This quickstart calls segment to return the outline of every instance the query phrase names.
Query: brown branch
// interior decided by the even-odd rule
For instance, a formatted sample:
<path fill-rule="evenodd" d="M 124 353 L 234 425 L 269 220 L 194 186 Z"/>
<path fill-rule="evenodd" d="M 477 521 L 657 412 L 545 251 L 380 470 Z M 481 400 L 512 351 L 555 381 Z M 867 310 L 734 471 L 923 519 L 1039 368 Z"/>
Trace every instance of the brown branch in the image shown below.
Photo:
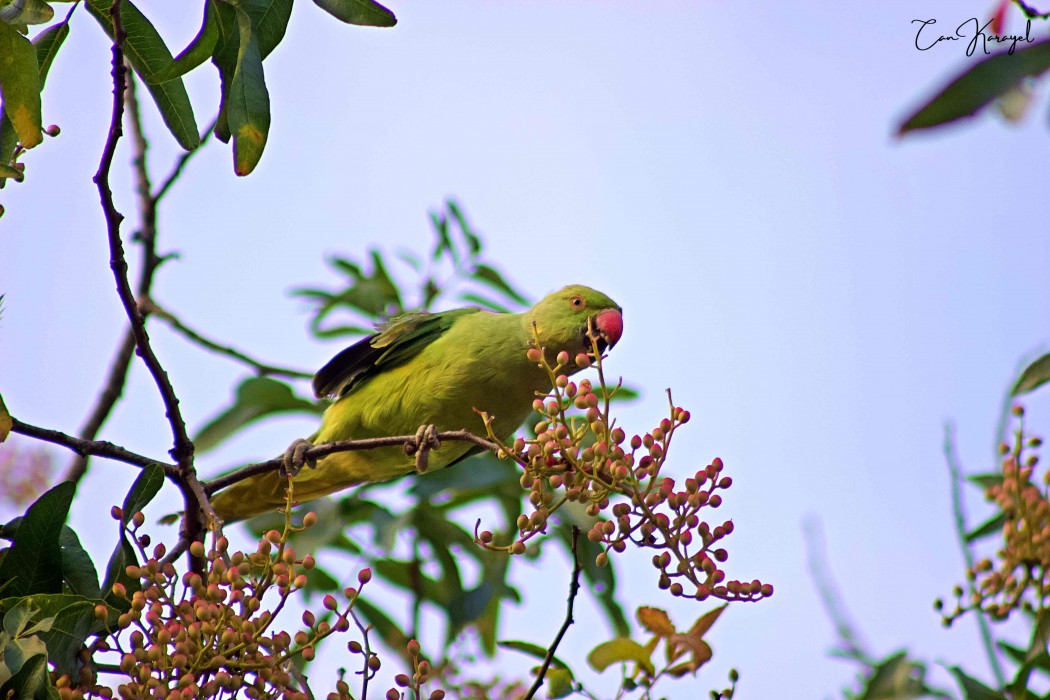
<path fill-rule="evenodd" d="M 112 361 L 106 381 L 92 411 L 78 433 L 82 440 L 94 440 L 122 394 L 135 348 L 135 338 L 129 328 L 125 333 L 117 352 Z M 78 455 L 72 461 L 62 480 L 78 482 L 86 472 L 89 460 L 87 455 Z"/>
<path fill-rule="evenodd" d="M 292 379 L 311 379 L 313 374 L 305 371 L 263 363 L 232 347 L 222 345 L 201 335 L 197 332 L 183 324 L 178 318 L 148 297 L 141 297 L 140 302 L 140 307 L 144 313 L 150 314 L 164 321 L 174 330 L 193 342 L 218 354 L 224 355 L 251 367 L 260 376 L 276 376 Z"/>
<path fill-rule="evenodd" d="M 394 446 L 415 445 L 416 435 L 407 435 L 353 440 L 338 441 L 315 446 L 306 451 L 304 455 L 307 462 L 312 462 L 323 457 L 339 452 L 363 450 Z M 253 476 L 277 470 L 283 465 L 283 457 L 248 465 L 231 473 L 203 483 L 204 491 L 210 496 L 221 489 Z M 438 432 L 435 436 L 438 440 L 461 441 L 469 442 L 495 452 L 503 449 L 500 445 L 465 430 Z"/>
<path fill-rule="evenodd" d="M 150 196 L 151 188 L 147 165 L 148 144 L 143 131 L 133 75 L 125 64 L 127 83 L 125 98 L 132 136 L 133 164 L 137 183 L 136 187 L 141 227 L 135 238 L 142 244 L 142 265 L 137 286 L 138 297 L 146 295 L 151 288 L 155 271 L 162 261 L 155 251 L 156 231 L 156 200 Z M 125 333 L 112 362 L 106 381 L 93 409 L 79 432 L 80 439 L 94 440 L 118 401 L 121 397 L 136 345 L 135 334 L 129 328 Z M 67 470 L 64 480 L 78 482 L 86 472 L 89 459 L 84 455 L 77 455 Z"/>
<path fill-rule="evenodd" d="M 577 547 L 580 531 L 578 527 L 574 525 L 572 527 L 571 550 L 573 558 L 573 569 L 568 598 L 566 617 L 553 642 L 549 647 L 532 686 L 522 700 L 531 700 L 538 691 L 553 660 L 557 649 L 569 627 L 574 622 L 573 615 L 574 600 L 578 593 L 580 586 L 579 580 L 581 569 Z"/>
<path fill-rule="evenodd" d="M 34 426 L 12 417 L 12 432 L 65 447 L 82 456 L 98 456 L 126 463 L 141 468 L 156 464 L 163 467 L 167 476 L 174 478 L 178 476 L 179 472 L 176 466 L 132 452 L 122 447 L 107 441 L 84 440 L 55 430 Z"/>
<path fill-rule="evenodd" d="M 113 273 L 118 295 L 127 315 L 135 341 L 137 354 L 141 357 L 156 385 L 164 404 L 174 443 L 170 453 L 179 467 L 179 474 L 174 480 L 182 491 L 186 510 L 180 539 L 192 541 L 199 538 L 206 524 L 219 522 L 197 477 L 193 464 L 194 449 L 178 405 L 178 400 L 167 375 L 151 347 L 145 327 L 144 318 L 138 307 L 128 279 L 128 267 L 119 228 L 124 217 L 115 208 L 109 177 L 117 144 L 123 133 L 122 126 L 127 80 L 122 46 L 126 36 L 121 19 L 120 0 L 113 0 L 110 10 L 113 26 L 112 58 L 113 100 L 109 130 L 98 169 L 93 179 L 97 186 L 106 223 L 110 252 L 110 266 Z M 204 562 L 191 562 L 191 568 L 200 568 Z"/>

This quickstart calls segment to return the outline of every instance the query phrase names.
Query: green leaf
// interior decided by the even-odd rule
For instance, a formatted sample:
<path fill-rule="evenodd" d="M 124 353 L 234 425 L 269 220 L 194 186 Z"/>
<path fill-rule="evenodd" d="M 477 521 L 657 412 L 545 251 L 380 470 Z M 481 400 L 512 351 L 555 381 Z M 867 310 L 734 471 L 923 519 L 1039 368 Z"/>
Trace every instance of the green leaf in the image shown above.
<path fill-rule="evenodd" d="M 33 42 L 36 52 L 36 57 L 39 68 L 39 77 L 40 89 L 43 89 L 49 69 L 58 50 L 69 33 L 68 18 L 67 20 L 54 25 L 44 30 L 34 38 Z M 0 110 L 0 178 L 10 177 L 18 181 L 23 179 L 22 173 L 9 166 L 18 141 L 18 137 L 10 120 L 5 111 Z M 0 179 L 0 188 L 4 183 Z"/>
<path fill-rule="evenodd" d="M 498 647 L 517 651 L 528 655 L 541 661 L 545 660 L 548 649 L 536 644 L 522 641 L 512 640 L 504 640 L 497 643 Z M 572 674 L 567 664 L 566 664 L 555 656 L 551 661 L 551 668 L 568 670 L 572 679 Z"/>
<path fill-rule="evenodd" d="M 9 434 L 13 427 L 13 420 L 3 401 L 2 395 L 0 395 L 0 443 L 4 442 Z"/>
<path fill-rule="evenodd" d="M 77 656 L 86 639 L 99 626 L 94 615 L 95 606 L 101 601 L 77 595 L 61 594 L 54 595 L 40 594 L 21 598 L 7 598 L 0 602 L 0 609 L 6 610 L 5 627 L 8 618 L 14 615 L 24 616 L 23 610 L 29 610 L 31 617 L 38 622 L 23 633 L 36 636 L 45 645 L 49 662 L 54 664 L 59 673 L 74 673 L 78 668 Z"/>
<path fill-rule="evenodd" d="M 69 34 L 68 19 L 43 30 L 33 40 L 39 68 L 39 77 L 41 89 L 43 88 L 51 65 L 59 49 Z"/>
<path fill-rule="evenodd" d="M 471 277 L 475 280 L 487 285 L 522 306 L 529 306 L 529 301 L 506 281 L 498 271 L 487 265 L 478 263 Z"/>
<path fill-rule="evenodd" d="M 600 644 L 593 648 L 587 657 L 588 663 L 599 673 L 603 671 L 613 663 L 634 661 L 650 675 L 654 675 L 655 671 L 650 658 L 650 653 L 646 648 L 630 639 L 621 637 Z"/>
<path fill-rule="evenodd" d="M 5 22 L 0 21 L 0 94 L 2 98 L 4 114 L 9 118 L 20 141 L 25 148 L 31 148 L 42 142 L 41 107 L 40 96 L 41 84 L 36 52 L 31 42 Z"/>
<path fill-rule="evenodd" d="M 3 632 L 13 639 L 22 636 L 36 612 L 29 597 L 6 599 L 12 601 L 10 605 L 4 605 Z"/>
<path fill-rule="evenodd" d="M 126 36 L 123 46 L 125 55 L 137 74 L 142 77 L 169 130 L 183 149 L 189 151 L 200 145 L 200 137 L 190 101 L 183 83 L 180 78 L 161 83 L 150 83 L 148 78 L 173 63 L 173 57 L 156 28 L 130 0 L 121 0 L 121 17 Z M 100 24 L 111 39 L 114 34 L 109 0 L 87 0 L 87 10 Z"/>
<path fill-rule="evenodd" d="M 899 134 L 945 124 L 975 114 L 978 110 L 1018 85 L 1026 76 L 1038 76 L 1050 68 L 1050 40 L 1044 40 L 1015 51 L 1012 55 L 1005 52 L 995 54 L 981 61 L 953 80 L 935 96 L 907 119 L 899 128 Z"/>
<path fill-rule="evenodd" d="M 49 700 L 50 683 L 47 665 L 47 655 L 39 654 L 26 659 L 15 674 L 0 686 L 0 697 L 13 697 L 22 700 Z"/>
<path fill-rule="evenodd" d="M 187 47 L 166 67 L 147 77 L 147 83 L 163 83 L 180 77 L 199 66 L 211 58 L 219 38 L 218 11 L 214 4 L 222 0 L 206 0 L 204 19 L 200 30 Z"/>
<path fill-rule="evenodd" d="M 257 38 L 261 58 L 265 60 L 276 47 L 284 37 L 292 9 L 293 0 L 250 0 L 241 4 L 241 8 L 249 15 L 253 32 Z"/>
<path fill-rule="evenodd" d="M 492 300 L 472 292 L 465 292 L 459 295 L 459 299 L 462 301 L 496 313 L 510 313 L 511 309 L 508 307 Z"/>
<path fill-rule="evenodd" d="M 978 486 L 984 490 L 999 485 L 1003 482 L 1003 476 L 1001 472 L 991 472 L 991 473 L 968 475 L 966 480 Z"/>
<path fill-rule="evenodd" d="M 991 688 L 985 685 L 976 679 L 968 675 L 958 666 L 952 666 L 947 668 L 955 678 L 962 692 L 965 700 L 1007 700 L 1006 696 Z"/>
<path fill-rule="evenodd" d="M 554 699 L 566 697 L 575 691 L 572 673 L 565 669 L 553 668 L 549 668 L 546 674 L 545 678 L 547 686 L 547 697 Z"/>
<path fill-rule="evenodd" d="M 292 389 L 288 384 L 270 378 L 260 377 L 252 377 L 242 382 L 237 389 L 233 405 L 209 421 L 193 439 L 198 452 L 203 452 L 214 448 L 240 430 L 264 417 L 281 413 L 300 412 L 317 415 L 323 412 L 323 408 L 311 401 L 295 396 Z"/>
<path fill-rule="evenodd" d="M 1006 521 L 1006 516 L 1001 512 L 995 515 L 976 528 L 967 533 L 965 538 L 966 542 L 970 543 L 984 538 L 1000 534 Z"/>
<path fill-rule="evenodd" d="M 1011 392 L 1013 396 L 1017 396 L 1028 393 L 1050 381 L 1050 352 L 1036 360 L 1024 369 Z"/>
<path fill-rule="evenodd" d="M 72 482 L 62 482 L 39 497 L 28 509 L 19 525 L 12 544 L 0 565 L 0 581 L 14 579 L 4 593 L 18 597 L 39 593 L 61 593 L 63 579 L 60 537 L 76 487 Z"/>
<path fill-rule="evenodd" d="M 14 26 L 21 25 L 33 25 L 49 22 L 54 16 L 54 11 L 47 3 L 40 0 L 14 0 L 0 7 L 0 22 Z"/>
<path fill-rule="evenodd" d="M 164 470 L 160 465 L 152 464 L 143 468 L 124 499 L 122 507 L 123 513 L 123 522 L 126 527 L 136 512 L 142 511 L 157 494 L 164 483 Z"/>
<path fill-rule="evenodd" d="M 227 118 L 233 142 L 235 173 L 239 176 L 245 176 L 251 173 L 257 165 L 265 147 L 270 123 L 269 100 L 265 83 L 261 56 L 258 39 L 252 28 L 251 17 L 238 7 L 237 16 L 239 35 L 239 48 L 236 68 L 232 77 L 227 109 Z"/>
<path fill-rule="evenodd" d="M 472 259 L 478 255 L 482 249 L 482 243 L 480 238 L 473 230 L 458 204 L 453 200 L 449 200 L 445 203 L 449 211 L 456 220 L 462 234 L 468 247 L 469 254 Z"/>
<path fill-rule="evenodd" d="M 889 656 L 876 664 L 866 682 L 864 690 L 857 700 L 879 700 L 919 698 L 930 695 L 923 682 L 925 667 L 909 659 L 903 650 Z"/>
<path fill-rule="evenodd" d="M 59 537 L 62 556 L 62 565 L 63 577 L 70 590 L 74 593 L 93 599 L 101 599 L 101 593 L 96 569 L 93 562 L 88 554 L 83 548 L 76 533 L 69 526 L 64 526 Z"/>
<path fill-rule="evenodd" d="M 395 25 L 397 21 L 394 13 L 382 5 L 372 0 L 314 0 L 315 4 L 336 18 L 346 23 L 360 26 L 391 27 Z"/>

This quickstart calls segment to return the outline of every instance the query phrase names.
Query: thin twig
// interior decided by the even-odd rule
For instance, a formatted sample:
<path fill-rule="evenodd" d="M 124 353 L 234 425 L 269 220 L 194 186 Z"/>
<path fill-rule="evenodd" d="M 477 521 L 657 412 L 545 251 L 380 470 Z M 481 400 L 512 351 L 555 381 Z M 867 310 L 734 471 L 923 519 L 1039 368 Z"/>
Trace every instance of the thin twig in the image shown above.
<path fill-rule="evenodd" d="M 150 298 L 144 296 L 140 301 L 140 307 L 144 312 L 152 315 L 164 321 L 174 330 L 193 342 L 213 352 L 227 356 L 249 366 L 260 376 L 277 376 L 292 379 L 311 379 L 313 374 L 305 371 L 263 363 L 232 347 L 222 345 L 203 336 L 199 333 L 183 324 L 178 318 Z"/>
<path fill-rule="evenodd" d="M 367 700 L 368 683 L 370 679 L 374 674 L 368 663 L 372 655 L 369 640 L 369 631 L 372 625 L 365 626 L 361 622 L 353 608 L 351 607 L 349 612 L 355 624 L 362 633 L 364 649 L 364 660 L 363 667 L 361 672 L 362 678 L 361 700 Z"/>
<path fill-rule="evenodd" d="M 85 440 L 54 430 L 39 427 L 22 422 L 16 418 L 12 418 L 12 432 L 16 433 L 65 447 L 80 455 L 105 457 L 141 468 L 156 464 L 162 466 L 169 477 L 177 477 L 179 473 L 176 466 L 132 452 L 122 447 L 106 441 Z"/>
<path fill-rule="evenodd" d="M 1033 7 L 1025 3 L 1024 0 L 1015 0 L 1015 2 L 1018 6 L 1029 19 L 1045 19 L 1050 18 L 1050 11 L 1046 12 L 1041 12 Z"/>
<path fill-rule="evenodd" d="M 580 587 L 579 581 L 581 570 L 581 566 L 577 549 L 577 544 L 580 532 L 579 528 L 573 524 L 572 529 L 571 550 L 573 558 L 573 569 L 567 605 L 566 617 L 552 644 L 548 647 L 547 652 L 537 674 L 536 680 L 522 700 L 531 700 L 538 691 L 553 660 L 558 647 L 569 627 L 574 622 L 573 617 L 574 601 Z"/>
<path fill-rule="evenodd" d="M 848 615 L 835 587 L 830 571 L 825 561 L 823 536 L 819 521 L 814 516 L 803 523 L 804 540 L 808 554 L 807 565 L 820 599 L 826 612 L 837 632 L 842 649 L 846 656 L 867 665 L 872 665 L 872 656 L 866 648 Z"/>
<path fill-rule="evenodd" d="M 94 440 L 122 394 L 135 348 L 135 338 L 131 330 L 127 328 L 112 362 L 102 390 L 91 412 L 78 433 L 80 438 L 86 440 Z M 63 481 L 79 481 L 86 472 L 89 460 L 87 455 L 78 455 L 73 459 L 64 476 Z"/>
<path fill-rule="evenodd" d="M 308 700 L 316 700 L 313 692 L 308 684 L 308 679 L 299 667 L 293 662 L 289 664 L 291 674 L 296 681 L 300 688 L 307 696 Z"/>
<path fill-rule="evenodd" d="M 953 518 L 957 537 L 967 569 L 974 570 L 974 556 L 967 538 L 968 528 L 961 486 L 963 477 L 955 448 L 954 429 L 952 423 L 946 423 L 945 429 L 944 454 L 950 477 Z M 985 653 L 995 676 L 999 688 L 1005 686 L 1005 676 L 998 657 L 989 624 L 983 612 L 979 612 L 977 616 L 978 627 Z"/>
<path fill-rule="evenodd" d="M 383 447 L 402 446 L 408 443 L 414 443 L 416 435 L 406 435 L 331 442 L 315 446 L 304 452 L 306 462 L 312 462 L 329 455 L 339 452 L 365 450 Z M 249 465 L 228 474 L 203 483 L 204 490 L 209 496 L 221 489 L 258 474 L 275 471 L 283 465 L 283 457 Z M 476 435 L 466 430 L 438 432 L 435 437 L 442 441 L 464 441 L 473 443 L 494 452 L 504 449 L 496 443 Z"/>
<path fill-rule="evenodd" d="M 183 170 L 193 156 L 201 151 L 201 147 L 206 143 L 210 135 L 213 133 L 219 117 L 215 117 L 207 128 L 200 134 L 200 145 L 193 150 L 183 153 L 177 161 L 171 172 L 154 194 L 152 198 L 155 204 L 159 204 L 180 176 Z"/>

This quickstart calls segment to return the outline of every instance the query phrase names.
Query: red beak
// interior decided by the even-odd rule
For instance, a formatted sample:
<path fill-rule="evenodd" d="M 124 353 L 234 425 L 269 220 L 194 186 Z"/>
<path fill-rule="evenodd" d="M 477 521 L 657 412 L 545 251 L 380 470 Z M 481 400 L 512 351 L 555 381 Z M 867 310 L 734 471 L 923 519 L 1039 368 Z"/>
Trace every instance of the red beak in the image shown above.
<path fill-rule="evenodd" d="M 610 309 L 599 313 L 595 319 L 595 326 L 609 347 L 614 346 L 621 337 L 623 328 L 623 322 L 621 312 L 617 309 Z"/>

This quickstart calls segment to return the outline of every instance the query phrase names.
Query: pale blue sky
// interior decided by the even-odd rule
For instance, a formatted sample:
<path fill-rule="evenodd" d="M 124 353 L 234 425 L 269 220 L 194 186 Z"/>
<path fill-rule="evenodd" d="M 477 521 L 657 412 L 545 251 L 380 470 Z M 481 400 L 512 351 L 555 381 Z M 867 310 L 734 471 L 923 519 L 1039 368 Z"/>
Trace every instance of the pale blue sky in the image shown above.
<path fill-rule="evenodd" d="M 425 212 L 458 197 L 507 275 L 535 297 L 573 281 L 607 291 L 625 309 L 625 334 L 608 367 L 649 391 L 626 417 L 636 431 L 659 419 L 668 385 L 695 417 L 676 446 L 682 475 L 721 455 L 735 481 L 724 510 L 735 518 L 729 572 L 775 583 L 773 600 L 731 607 L 711 635 L 717 656 L 696 682 L 665 686 L 667 697 L 685 699 L 722 682 L 729 664 L 741 669 L 740 698 L 829 697 L 851 680 L 853 668 L 826 655 L 835 638 L 806 573 L 801 521 L 814 514 L 825 524 L 829 558 L 845 600 L 878 655 L 907 645 L 914 653 L 988 674 L 971 624 L 944 632 L 930 604 L 963 578 L 941 448 L 944 421 L 958 422 L 962 458 L 971 470 L 988 470 L 1001 395 L 1022 358 L 1050 344 L 1047 160 L 1050 150 L 1045 85 L 1027 121 L 1015 127 L 989 114 L 934 135 L 895 140 L 894 125 L 941 81 L 972 61 L 954 44 L 916 52 L 912 19 L 937 18 L 948 26 L 990 11 L 988 2 L 782 3 L 478 2 L 392 3 L 401 23 L 392 31 L 346 28 L 305 2 L 296 4 L 286 40 L 265 64 L 274 113 L 270 141 L 258 171 L 245 180 L 233 177 L 229 149 L 212 143 L 201 154 L 161 210 L 161 248 L 183 256 L 160 271 L 155 296 L 192 324 L 274 361 L 316 369 L 338 348 L 309 341 L 302 306 L 286 294 L 291 287 L 333 282 L 322 261 L 326 252 L 362 253 L 367 245 L 421 249 L 431 241 Z M 0 337 L 0 390 L 12 412 L 21 419 L 74 433 L 93 400 L 123 320 L 108 271 L 103 223 L 92 183 L 109 108 L 108 50 L 99 28 L 81 12 L 50 74 L 44 116 L 64 131 L 27 158 L 27 182 L 0 191 L 0 292 L 8 294 Z M 201 426 L 244 372 L 155 328 L 153 338 L 192 426 Z M 154 388 L 138 366 L 104 437 L 149 454 L 163 454 L 169 435 Z M 133 476 L 125 467 L 96 462 L 74 510 L 78 528 L 105 528 L 87 544 L 101 559 L 112 542 L 107 505 L 118 500 Z M 535 599 L 553 578 L 556 613 L 541 621 L 531 608 L 508 611 L 506 636 L 546 643 L 560 623 L 567 569 L 553 558 L 524 587 Z M 204 471 L 275 453 L 312 427 L 297 421 L 255 429 L 200 465 Z M 655 593 L 647 556 L 624 557 L 626 603 L 663 605 L 683 624 L 701 610 Z M 188 81 L 201 126 L 209 121 L 217 95 L 214 71 L 206 68 Z M 575 660 L 598 639 L 589 602 L 559 655 Z M 159 25 L 173 48 L 189 41 L 197 20 L 172 7 Z M 155 169 L 165 173 L 175 148 L 147 105 Z M 122 212 L 133 213 L 124 149 L 114 179 Z M 1035 430 L 1048 425 L 1050 403 L 1031 403 Z"/>

